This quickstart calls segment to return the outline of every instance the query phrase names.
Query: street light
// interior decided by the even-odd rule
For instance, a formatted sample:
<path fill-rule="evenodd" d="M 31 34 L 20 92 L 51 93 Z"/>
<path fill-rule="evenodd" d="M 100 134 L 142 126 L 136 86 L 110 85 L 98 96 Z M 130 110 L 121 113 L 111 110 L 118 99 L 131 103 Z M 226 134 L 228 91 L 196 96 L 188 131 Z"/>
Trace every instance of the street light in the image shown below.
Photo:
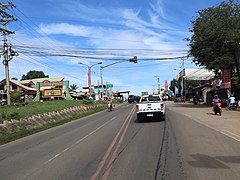
<path fill-rule="evenodd" d="M 104 66 L 100 66 L 100 72 L 101 80 L 101 84 L 102 90 L 101 97 L 103 97 L 103 91 L 104 93 L 103 86 L 103 80 L 102 71 L 103 69 L 116 64 L 124 62 L 132 62 L 137 63 L 137 56 L 134 56 L 134 57 L 127 60 L 122 60 L 109 64 Z"/>
<path fill-rule="evenodd" d="M 88 84 L 89 92 L 89 96 L 91 96 L 91 68 L 96 65 L 101 64 L 103 63 L 101 62 L 97 63 L 90 66 L 81 62 L 79 62 L 77 63 L 83 65 L 87 66 L 88 70 Z"/>

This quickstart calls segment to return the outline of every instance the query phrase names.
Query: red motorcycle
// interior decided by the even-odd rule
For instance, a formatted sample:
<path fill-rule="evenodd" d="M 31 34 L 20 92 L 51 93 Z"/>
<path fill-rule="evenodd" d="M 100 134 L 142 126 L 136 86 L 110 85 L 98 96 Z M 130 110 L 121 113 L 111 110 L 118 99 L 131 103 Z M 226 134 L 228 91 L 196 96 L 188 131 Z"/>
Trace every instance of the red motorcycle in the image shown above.
<path fill-rule="evenodd" d="M 221 117 L 222 111 L 221 102 L 220 102 L 216 103 L 216 104 L 213 109 L 215 115 L 219 114 Z"/>

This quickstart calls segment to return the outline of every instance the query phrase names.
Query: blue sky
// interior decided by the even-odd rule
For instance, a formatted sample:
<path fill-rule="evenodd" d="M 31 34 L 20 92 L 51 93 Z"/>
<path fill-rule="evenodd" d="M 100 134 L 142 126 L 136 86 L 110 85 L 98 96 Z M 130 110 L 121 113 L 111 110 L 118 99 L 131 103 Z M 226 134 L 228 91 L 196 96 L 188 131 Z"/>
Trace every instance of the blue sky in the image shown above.
<path fill-rule="evenodd" d="M 120 63 L 103 69 L 103 79 L 104 83 L 112 83 L 115 91 L 130 90 L 132 94 L 139 94 L 143 91 L 147 91 L 151 92 L 157 88 L 157 77 L 159 77 L 161 86 L 163 86 L 166 79 L 169 83 L 181 69 L 182 58 L 178 58 L 170 60 L 154 60 L 156 59 L 186 56 L 188 51 L 187 42 L 183 39 L 191 37 L 189 30 L 191 23 L 197 15 L 196 11 L 209 7 L 216 6 L 223 1 L 217 0 L 203 0 L 199 1 L 191 0 L 140 0 L 106 0 L 102 1 L 92 0 L 16 0 L 11 2 L 17 7 L 7 11 L 19 20 L 8 24 L 7 28 L 16 32 L 8 37 L 8 43 L 12 44 L 14 50 L 18 52 L 19 56 L 13 58 L 10 62 L 10 77 L 16 77 L 19 79 L 30 70 L 40 70 L 51 77 L 63 77 L 72 84 L 76 84 L 80 88 L 87 85 L 87 70 L 86 66 L 81 66 L 78 62 L 84 63 L 90 66 L 99 62 L 104 66 L 115 62 L 119 59 L 127 59 L 137 56 L 139 60 L 137 64 L 128 62 Z M 100 69 L 98 64 L 92 68 L 92 83 L 96 85 L 100 80 Z M 190 59 L 185 59 L 184 68 L 196 67 L 192 64 Z M 1 62 L 0 69 L 0 77 L 2 80 L 5 76 L 4 67 Z"/>

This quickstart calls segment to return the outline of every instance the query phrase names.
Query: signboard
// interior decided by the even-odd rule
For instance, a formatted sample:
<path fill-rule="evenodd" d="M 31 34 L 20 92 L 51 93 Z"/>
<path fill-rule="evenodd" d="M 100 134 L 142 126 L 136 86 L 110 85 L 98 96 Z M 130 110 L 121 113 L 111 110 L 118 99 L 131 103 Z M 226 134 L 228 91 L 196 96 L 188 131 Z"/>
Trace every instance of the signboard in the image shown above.
<path fill-rule="evenodd" d="M 62 90 L 60 89 L 48 89 L 44 90 L 43 96 L 46 97 L 57 97 L 62 96 Z"/>
<path fill-rule="evenodd" d="M 41 87 L 46 86 L 63 86 L 63 81 L 50 81 L 52 82 L 46 81 L 48 82 L 41 82 L 40 85 Z"/>
<path fill-rule="evenodd" d="M 168 81 L 166 79 L 165 81 L 165 91 L 169 91 L 168 85 Z"/>
<path fill-rule="evenodd" d="M 148 95 L 148 94 L 147 90 L 146 92 L 141 92 L 141 96 Z"/>
<path fill-rule="evenodd" d="M 222 70 L 222 81 L 223 87 L 229 89 L 227 88 L 231 88 L 231 76 L 230 69 L 224 69 L 226 70 Z"/>
<path fill-rule="evenodd" d="M 108 90 L 109 88 L 112 89 L 113 88 L 113 84 L 107 84 L 106 87 Z"/>
<path fill-rule="evenodd" d="M 230 69 L 226 69 L 222 71 L 222 82 L 224 83 L 228 82 L 231 82 L 231 78 Z"/>

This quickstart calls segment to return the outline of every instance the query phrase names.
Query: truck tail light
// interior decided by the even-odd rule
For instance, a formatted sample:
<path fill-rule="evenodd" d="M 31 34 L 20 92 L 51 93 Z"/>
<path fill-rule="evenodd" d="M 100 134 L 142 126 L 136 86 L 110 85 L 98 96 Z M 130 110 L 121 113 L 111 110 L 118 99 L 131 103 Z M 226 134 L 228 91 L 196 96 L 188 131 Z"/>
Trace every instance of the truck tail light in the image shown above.
<path fill-rule="evenodd" d="M 161 110 L 163 110 L 164 106 L 164 104 L 159 105 L 161 106 Z"/>
<path fill-rule="evenodd" d="M 140 106 L 136 105 L 136 111 L 139 112 L 139 107 Z"/>

